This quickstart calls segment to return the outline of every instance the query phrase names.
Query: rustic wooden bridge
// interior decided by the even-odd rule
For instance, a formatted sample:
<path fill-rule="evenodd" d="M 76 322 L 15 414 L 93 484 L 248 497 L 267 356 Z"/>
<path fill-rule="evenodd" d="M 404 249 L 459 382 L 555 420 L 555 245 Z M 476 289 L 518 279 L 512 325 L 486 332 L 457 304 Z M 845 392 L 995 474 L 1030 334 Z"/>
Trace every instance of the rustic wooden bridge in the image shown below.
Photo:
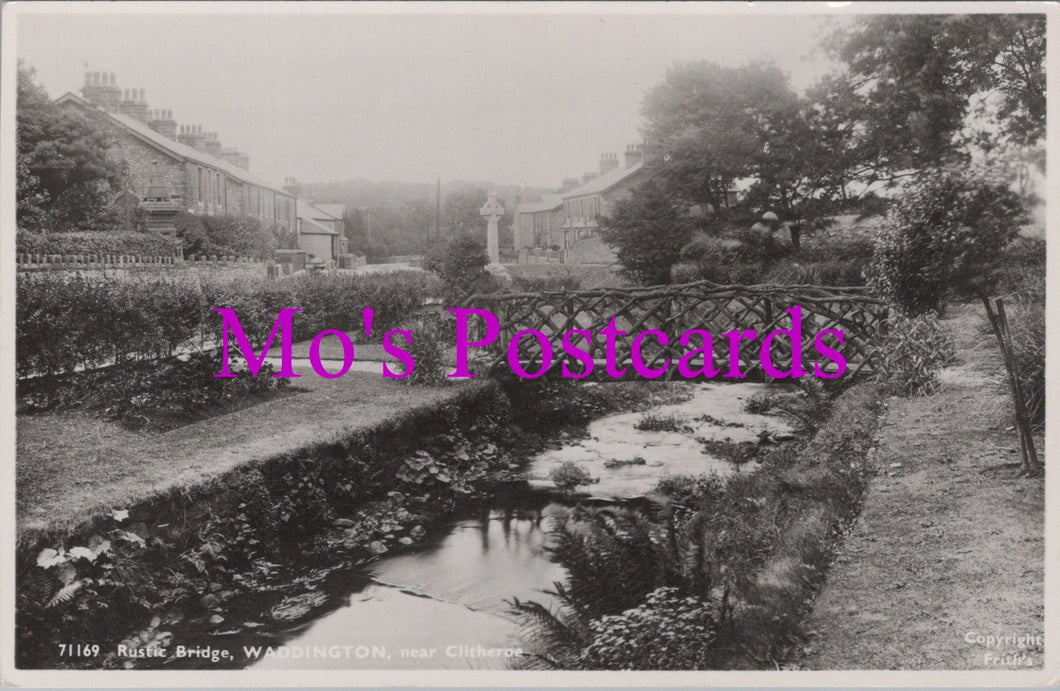
<path fill-rule="evenodd" d="M 810 286 L 720 285 L 704 281 L 681 285 L 635 288 L 476 295 L 469 299 L 468 306 L 492 311 L 500 323 L 500 334 L 487 352 L 491 370 L 511 373 L 507 349 L 512 338 L 520 331 L 531 329 L 543 333 L 554 344 L 552 360 L 544 376 L 559 377 L 563 361 L 573 373 L 584 371 L 576 359 L 565 354 L 559 344 L 563 333 L 577 329 L 593 333 L 591 344 L 578 336 L 571 342 L 591 354 L 595 362 L 591 379 L 609 378 L 604 367 L 607 339 L 600 333 L 614 317 L 618 328 L 630 334 L 617 340 L 615 363 L 629 367 L 634 335 L 652 329 L 667 334 L 670 344 L 661 347 L 655 338 L 645 338 L 639 355 L 645 366 L 656 370 L 672 359 L 666 378 L 681 378 L 676 364 L 687 349 L 680 345 L 681 333 L 698 328 L 713 335 L 715 365 L 725 373 L 730 369 L 729 341 L 721 335 L 734 330 L 754 330 L 759 336 L 739 342 L 740 371 L 752 379 L 766 376 L 760 358 L 763 340 L 772 330 L 791 328 L 790 307 L 801 306 L 803 364 L 812 373 L 814 360 L 830 366 L 824 370 L 834 372 L 836 367 L 816 350 L 813 336 L 825 329 L 842 329 L 844 340 L 841 347 L 833 336 L 825 334 L 822 342 L 840 352 L 848 362 L 844 378 L 873 372 L 879 337 L 885 333 L 889 314 L 887 303 L 867 294 L 864 289 Z M 536 374 L 542 367 L 542 347 L 537 338 L 525 336 L 518 341 L 518 358 L 525 372 Z M 789 338 L 780 337 L 771 342 L 772 362 L 785 371 L 791 364 L 792 348 Z"/>

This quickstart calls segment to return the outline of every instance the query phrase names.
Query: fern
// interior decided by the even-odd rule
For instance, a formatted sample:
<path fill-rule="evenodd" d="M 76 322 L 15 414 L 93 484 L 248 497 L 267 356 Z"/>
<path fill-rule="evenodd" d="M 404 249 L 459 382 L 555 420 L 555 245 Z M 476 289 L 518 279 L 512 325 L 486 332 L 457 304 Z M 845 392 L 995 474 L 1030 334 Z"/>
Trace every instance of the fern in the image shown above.
<path fill-rule="evenodd" d="M 45 605 L 45 609 L 49 609 L 69 603 L 83 586 L 84 582 L 80 581 L 74 581 L 60 589 Z"/>

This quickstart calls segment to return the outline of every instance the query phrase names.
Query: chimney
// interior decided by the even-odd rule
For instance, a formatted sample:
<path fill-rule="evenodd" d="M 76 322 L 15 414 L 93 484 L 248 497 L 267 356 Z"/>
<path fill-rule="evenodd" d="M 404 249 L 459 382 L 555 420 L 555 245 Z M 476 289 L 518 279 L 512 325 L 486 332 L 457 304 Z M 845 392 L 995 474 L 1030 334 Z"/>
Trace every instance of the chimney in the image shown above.
<path fill-rule="evenodd" d="M 299 198 L 302 196 L 303 188 L 297 181 L 295 177 L 285 178 L 284 190 L 293 196 Z"/>
<path fill-rule="evenodd" d="M 216 156 L 220 153 L 221 145 L 216 132 L 207 132 L 204 142 L 204 150 L 212 155 Z"/>
<path fill-rule="evenodd" d="M 182 132 L 178 137 L 178 141 L 184 144 L 200 151 L 205 151 L 205 140 L 201 132 L 201 126 L 197 125 L 182 126 Z"/>
<path fill-rule="evenodd" d="M 583 174 L 582 180 L 582 184 L 585 184 L 599 176 L 597 173 L 592 171 L 588 171 Z"/>
<path fill-rule="evenodd" d="M 619 167 L 619 162 L 616 154 L 610 153 L 606 153 L 601 155 L 600 164 L 600 175 L 604 175 Z"/>
<path fill-rule="evenodd" d="M 629 168 L 643 161 L 643 149 L 641 144 L 628 144 L 625 153 L 625 167 Z"/>
<path fill-rule="evenodd" d="M 147 125 L 155 131 L 172 140 L 177 140 L 177 124 L 172 118 L 172 114 L 170 110 L 161 109 L 152 111 L 152 116 Z"/>

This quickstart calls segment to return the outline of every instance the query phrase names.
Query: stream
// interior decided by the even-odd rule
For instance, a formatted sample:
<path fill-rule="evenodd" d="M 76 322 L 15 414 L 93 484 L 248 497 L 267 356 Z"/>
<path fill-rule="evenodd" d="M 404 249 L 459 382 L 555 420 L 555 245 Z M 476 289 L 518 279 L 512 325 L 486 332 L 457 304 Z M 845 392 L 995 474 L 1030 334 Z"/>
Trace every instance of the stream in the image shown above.
<path fill-rule="evenodd" d="M 684 403 L 654 407 L 652 414 L 680 419 L 680 431 L 642 431 L 633 427 L 645 413 L 622 413 L 599 418 L 588 426 L 588 436 L 531 457 L 524 470 L 526 481 L 502 486 L 492 502 L 431 531 L 423 540 L 356 569 L 337 572 L 306 586 L 308 592 L 322 593 L 329 606 L 318 608 L 308 622 L 280 631 L 267 622 L 269 602 L 247 603 L 240 614 L 243 624 L 226 640 L 204 635 L 196 642 L 182 636 L 181 644 L 222 646 L 232 650 L 232 666 L 265 669 L 484 669 L 507 667 L 523 647 L 519 622 L 511 611 L 511 598 L 554 605 L 546 591 L 566 576 L 563 568 L 549 559 L 552 518 L 576 501 L 619 502 L 643 498 L 665 475 L 748 472 L 704 452 L 701 440 L 756 441 L 764 430 L 779 440 L 791 435 L 791 429 L 781 417 L 745 413 L 744 400 L 766 388 L 761 384 L 743 383 L 693 384 L 693 397 Z M 600 481 L 579 489 L 578 497 L 558 492 L 548 477 L 552 468 L 566 461 L 578 462 Z M 614 463 L 612 459 L 637 460 L 635 465 Z"/>

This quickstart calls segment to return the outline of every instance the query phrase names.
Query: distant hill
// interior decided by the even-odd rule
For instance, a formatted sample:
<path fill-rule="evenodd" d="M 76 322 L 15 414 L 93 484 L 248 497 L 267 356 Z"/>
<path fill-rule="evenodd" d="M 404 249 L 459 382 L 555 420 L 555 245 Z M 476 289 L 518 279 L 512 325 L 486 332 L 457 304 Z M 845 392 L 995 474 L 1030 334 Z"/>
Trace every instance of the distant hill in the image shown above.
<path fill-rule="evenodd" d="M 399 207 L 408 202 L 425 199 L 435 200 L 435 184 L 392 181 L 373 181 L 359 178 L 351 180 L 302 184 L 304 197 L 320 202 L 344 203 L 349 208 Z M 508 210 L 514 212 L 517 196 L 519 201 L 539 201 L 542 194 L 551 191 L 544 188 L 522 187 L 515 185 L 498 185 L 485 181 L 450 181 L 442 183 L 441 196 L 443 204 L 448 193 L 473 189 L 483 189 L 496 191 Z"/>

